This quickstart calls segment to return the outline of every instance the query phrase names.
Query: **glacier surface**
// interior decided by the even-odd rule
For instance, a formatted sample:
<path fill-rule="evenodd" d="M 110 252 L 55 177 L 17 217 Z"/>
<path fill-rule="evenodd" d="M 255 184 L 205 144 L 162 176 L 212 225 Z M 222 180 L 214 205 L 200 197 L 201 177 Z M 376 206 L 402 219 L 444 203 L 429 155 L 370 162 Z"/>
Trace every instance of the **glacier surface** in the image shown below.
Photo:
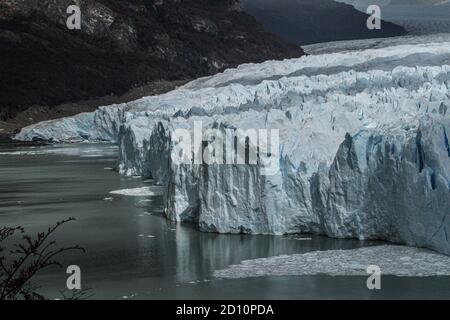
<path fill-rule="evenodd" d="M 121 174 L 150 177 L 163 188 L 167 218 L 176 221 L 193 221 L 202 231 L 225 233 L 272 234 L 314 233 L 342 238 L 379 239 L 431 249 L 450 255 L 450 117 L 450 38 L 434 42 L 391 45 L 387 47 L 308 56 L 297 59 L 243 65 L 214 76 L 199 79 L 166 94 L 144 98 L 129 103 L 99 108 L 96 112 L 36 124 L 23 129 L 15 138 L 19 140 L 82 141 L 112 141 L 119 145 L 119 170 Z M 275 159 L 280 169 L 276 175 L 263 175 L 260 163 L 249 165 L 235 164 L 229 165 L 188 163 L 179 165 L 170 160 L 176 144 L 171 134 L 177 129 L 192 130 L 195 122 L 201 122 L 205 129 L 278 129 L 280 138 L 279 156 Z"/>

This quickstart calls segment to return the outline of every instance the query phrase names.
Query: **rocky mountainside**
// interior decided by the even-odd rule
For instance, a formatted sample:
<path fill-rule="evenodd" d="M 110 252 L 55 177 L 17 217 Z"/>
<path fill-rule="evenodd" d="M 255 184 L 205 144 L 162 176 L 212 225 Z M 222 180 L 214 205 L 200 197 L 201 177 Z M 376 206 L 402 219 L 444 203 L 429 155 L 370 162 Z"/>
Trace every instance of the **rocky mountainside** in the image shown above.
<path fill-rule="evenodd" d="M 405 35 L 405 30 L 401 27 L 389 22 L 383 21 L 381 30 L 368 30 L 367 23 L 368 15 L 357 10 L 351 5 L 336 2 L 332 0 L 241 0 L 243 10 L 255 17 L 260 22 L 270 31 L 293 43 L 301 45 L 331 41 L 387 37 Z"/>
<path fill-rule="evenodd" d="M 248 14 L 241 12 L 235 0 L 76 0 L 1 0 L 0 5 L 0 69 L 2 73 L 0 84 L 0 120 L 5 120 L 31 105 L 54 106 L 65 102 L 83 100 L 114 94 L 119 96 L 132 88 L 157 80 L 177 80 L 195 78 L 213 73 L 248 62 L 260 62 L 265 60 L 298 57 L 303 54 L 301 49 L 284 41 L 269 33 Z M 66 25 L 68 5 L 78 4 L 81 9 L 81 30 L 69 30 Z"/>

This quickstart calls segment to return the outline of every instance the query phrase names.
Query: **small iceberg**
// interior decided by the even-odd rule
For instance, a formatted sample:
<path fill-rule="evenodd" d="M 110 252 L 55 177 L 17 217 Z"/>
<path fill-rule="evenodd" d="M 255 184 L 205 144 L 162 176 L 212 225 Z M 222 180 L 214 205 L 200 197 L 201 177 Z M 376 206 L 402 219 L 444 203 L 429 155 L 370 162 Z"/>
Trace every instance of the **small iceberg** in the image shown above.
<path fill-rule="evenodd" d="M 152 235 L 139 234 L 138 237 L 145 238 L 156 238 L 154 237 L 156 236 Z"/>

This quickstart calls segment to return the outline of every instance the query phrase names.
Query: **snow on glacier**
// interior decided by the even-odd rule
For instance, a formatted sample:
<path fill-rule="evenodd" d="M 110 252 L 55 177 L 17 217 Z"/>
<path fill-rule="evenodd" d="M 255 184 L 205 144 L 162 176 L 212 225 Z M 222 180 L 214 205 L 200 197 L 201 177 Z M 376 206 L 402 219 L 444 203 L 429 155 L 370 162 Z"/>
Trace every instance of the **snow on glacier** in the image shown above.
<path fill-rule="evenodd" d="M 41 123 L 25 128 L 15 137 L 20 140 L 87 141 L 113 141 L 119 144 L 119 171 L 123 174 L 150 177 L 165 189 L 166 216 L 175 221 L 194 221 L 202 231 L 228 233 L 270 234 L 313 233 L 342 238 L 381 239 L 427 248 L 450 254 L 449 230 L 450 196 L 450 99 L 449 92 L 450 70 L 450 42 L 427 42 L 304 57 L 297 59 L 243 65 L 218 75 L 199 79 L 167 94 L 143 98 L 130 103 L 101 108 L 93 113 Z M 280 129 L 279 174 L 264 176 L 260 165 L 220 165 L 192 164 L 176 165 L 169 159 L 175 144 L 171 134 L 176 129 L 192 129 L 195 122 L 201 122 L 205 128 Z"/>
<path fill-rule="evenodd" d="M 301 254 L 287 255 L 243 261 L 238 265 L 232 265 L 225 269 L 214 271 L 214 277 L 224 279 L 232 279 L 271 276 L 296 276 L 324 274 L 334 276 L 367 276 L 367 267 L 372 264 L 380 267 L 382 275 L 390 275 L 404 277 L 450 276 L 450 257 L 434 253 L 423 249 L 401 246 L 388 245 L 386 246 L 374 246 L 348 250 L 338 250 L 316 251 Z"/>

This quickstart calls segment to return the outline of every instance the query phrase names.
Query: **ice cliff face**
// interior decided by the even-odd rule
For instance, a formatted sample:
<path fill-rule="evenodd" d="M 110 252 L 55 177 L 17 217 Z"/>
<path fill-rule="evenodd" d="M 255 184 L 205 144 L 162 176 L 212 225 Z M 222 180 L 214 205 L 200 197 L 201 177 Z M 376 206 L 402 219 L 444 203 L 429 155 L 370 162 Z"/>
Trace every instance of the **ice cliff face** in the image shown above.
<path fill-rule="evenodd" d="M 119 170 L 122 174 L 149 176 L 165 188 L 166 213 L 168 218 L 177 221 L 193 221 L 205 232 L 270 234 L 313 233 L 343 238 L 380 239 L 430 248 L 449 255 L 450 207 L 450 42 L 445 42 L 396 46 L 385 48 L 304 57 L 300 59 L 244 65 L 215 76 L 199 79 L 165 95 L 144 98 L 125 105 L 100 108 L 97 112 L 35 125 L 24 129 L 16 138 L 22 140 L 43 139 L 56 141 L 77 140 L 100 140 L 117 141 L 120 148 Z M 271 154 L 280 169 L 273 175 L 263 175 L 261 163 L 251 165 L 188 164 L 178 165 L 172 161 L 171 155 L 177 145 L 172 136 L 175 129 L 191 129 L 199 122 L 207 129 L 279 129 L 279 152 Z"/>

